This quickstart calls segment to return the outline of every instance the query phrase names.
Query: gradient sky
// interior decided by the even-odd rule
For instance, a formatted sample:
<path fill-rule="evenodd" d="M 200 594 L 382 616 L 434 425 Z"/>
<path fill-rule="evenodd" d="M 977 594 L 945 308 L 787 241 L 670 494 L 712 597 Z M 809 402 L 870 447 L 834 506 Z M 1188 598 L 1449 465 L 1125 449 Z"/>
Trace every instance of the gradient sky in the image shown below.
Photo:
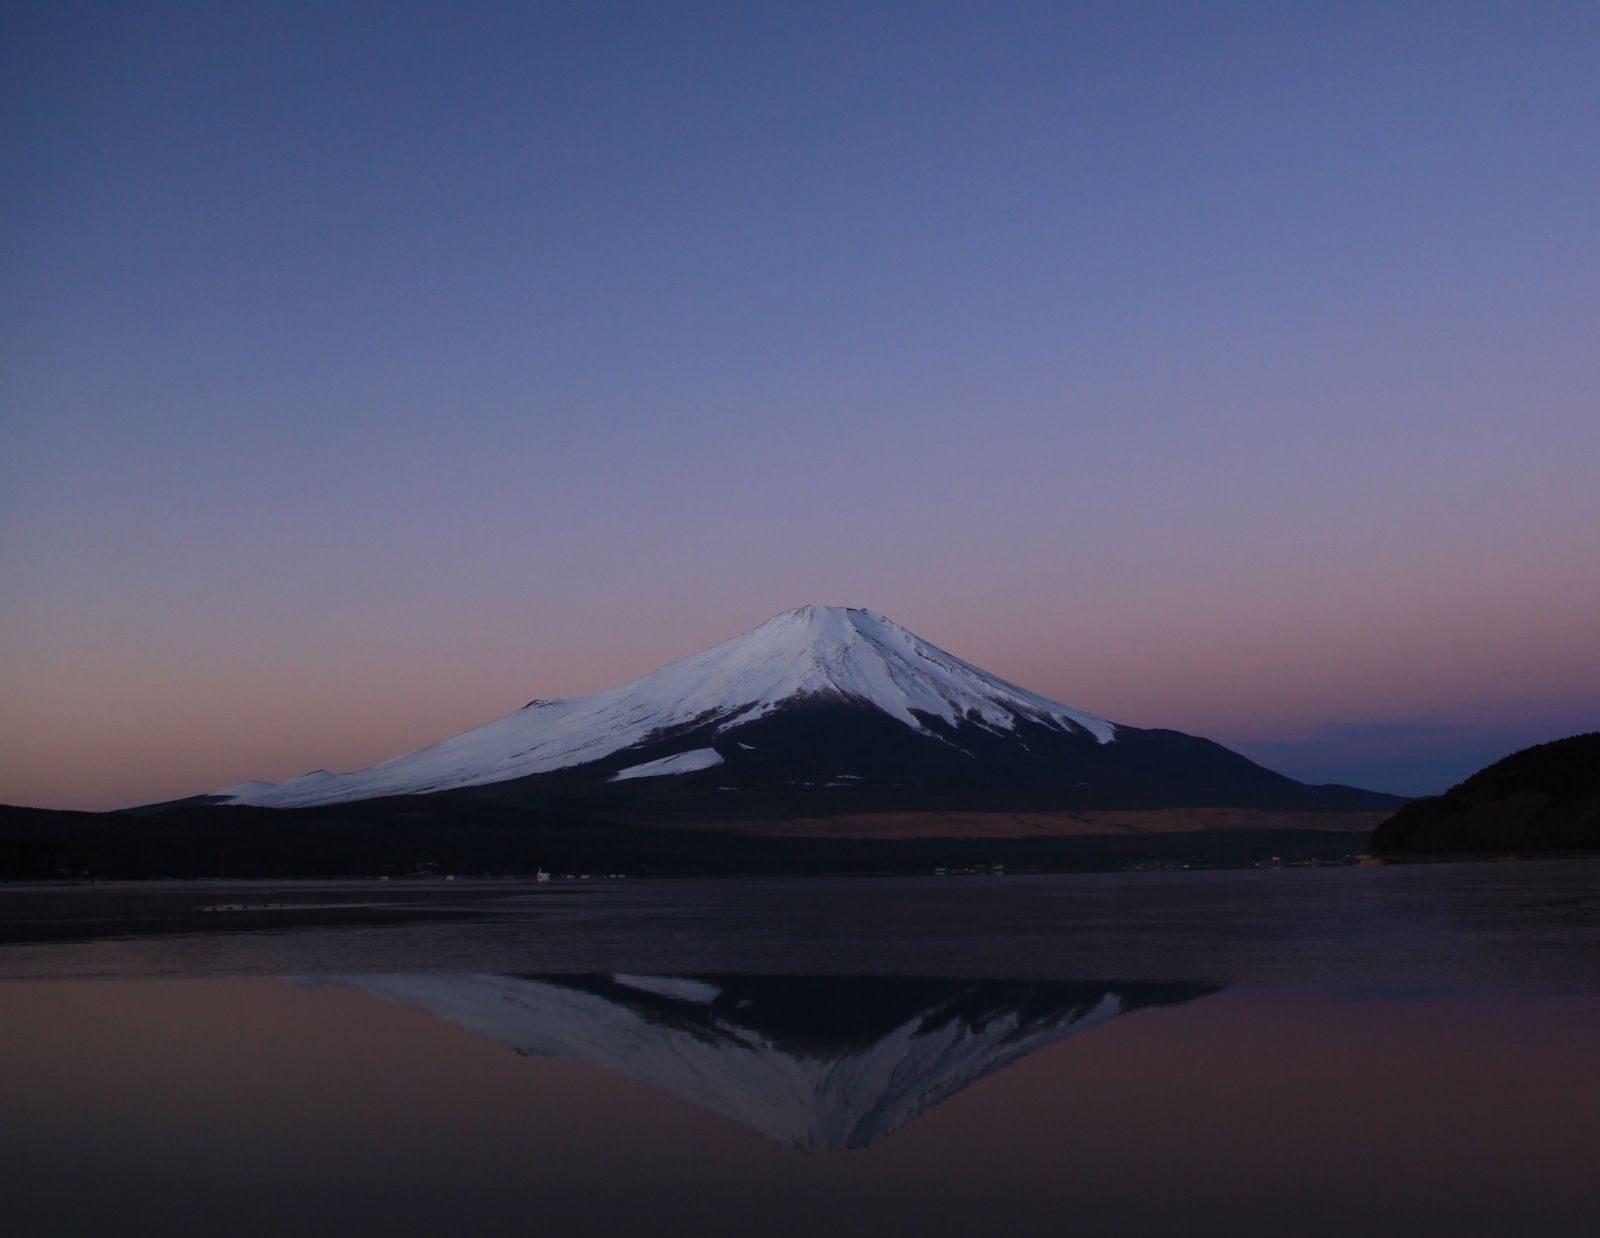
<path fill-rule="evenodd" d="M 77 4 L 12 2 L 3 15 L 0 247 L 0 802 L 108 808 L 325 767 L 359 768 L 544 697 L 611 687 L 805 601 L 869 606 L 987 669 L 1115 721 L 1203 733 L 1293 776 L 1425 794 L 1522 745 L 1600 726 L 1600 10 L 1586 3 L 1176 4 Z"/>

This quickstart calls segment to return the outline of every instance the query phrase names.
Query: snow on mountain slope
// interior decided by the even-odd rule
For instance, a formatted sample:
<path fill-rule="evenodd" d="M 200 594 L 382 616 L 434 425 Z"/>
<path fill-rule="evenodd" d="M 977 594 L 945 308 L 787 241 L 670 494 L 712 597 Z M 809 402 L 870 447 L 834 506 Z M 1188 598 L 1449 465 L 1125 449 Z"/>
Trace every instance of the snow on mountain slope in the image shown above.
<path fill-rule="evenodd" d="M 494 722 L 362 771 L 337 775 L 322 771 L 280 783 L 245 782 L 216 793 L 230 802 L 275 807 L 295 807 L 484 785 L 599 761 L 673 729 L 715 724 L 720 732 L 808 698 L 844 699 L 876 708 L 915 731 L 927 731 L 924 719 L 975 723 L 997 732 L 1010 732 L 1021 717 L 1108 743 L 1116 738 L 1113 724 L 1017 687 L 943 651 L 873 611 L 805 605 L 783 613 L 744 634 L 615 689 L 586 697 L 537 701 Z"/>
<path fill-rule="evenodd" d="M 696 771 L 713 767 L 722 763 L 723 759 L 714 748 L 697 749 L 626 768 L 613 775 L 610 780 L 614 782 L 642 778 L 656 777 Z"/>
<path fill-rule="evenodd" d="M 950 982 L 948 993 L 919 1009 L 908 1008 L 876 1037 L 851 1043 L 789 1043 L 772 1030 L 740 1017 L 745 1004 L 718 985 L 677 977 L 615 977 L 611 993 L 560 980 L 489 975 L 364 975 L 328 979 L 426 1012 L 535 1057 L 551 1057 L 594 1064 L 741 1123 L 781 1143 L 806 1151 L 868 1147 L 970 1085 L 1031 1053 L 1111 1020 L 1128 1008 L 1120 992 L 1109 988 L 1032 1008 L 999 1000 L 974 1017 L 961 1015 L 961 999 L 983 994 L 993 982 Z M 623 989 L 666 998 L 669 1004 L 628 1001 Z"/>

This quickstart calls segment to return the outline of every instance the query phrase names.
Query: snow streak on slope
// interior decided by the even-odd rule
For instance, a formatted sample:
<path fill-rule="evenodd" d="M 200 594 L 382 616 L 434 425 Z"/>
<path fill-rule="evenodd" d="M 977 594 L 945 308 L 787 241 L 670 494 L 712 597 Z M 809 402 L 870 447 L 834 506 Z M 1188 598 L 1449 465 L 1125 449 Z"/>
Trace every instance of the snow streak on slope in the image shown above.
<path fill-rule="evenodd" d="M 1030 1053 L 1111 1020 L 1126 1009 L 1121 995 L 1110 988 L 1040 1011 L 997 1002 L 976 1020 L 959 1015 L 961 997 L 984 990 L 986 982 L 951 982 L 951 992 L 922 1009 L 906 1010 L 902 1019 L 873 1039 L 844 1044 L 788 1045 L 770 1031 L 741 1021 L 736 1000 L 714 1008 L 722 988 L 691 978 L 615 977 L 614 984 L 667 998 L 674 1009 L 669 1017 L 658 1004 L 631 1005 L 619 996 L 547 979 L 487 975 L 367 975 L 329 979 L 401 1003 L 515 1048 L 523 1054 L 591 1063 L 741 1123 L 779 1142 L 805 1151 L 867 1147 L 969 1086 Z"/>
<path fill-rule="evenodd" d="M 361 772 L 334 775 L 323 771 L 277 784 L 245 782 L 218 793 L 236 803 L 291 807 L 489 784 L 594 762 L 668 732 L 691 726 L 716 725 L 720 731 L 758 719 L 790 703 L 819 698 L 853 701 L 879 710 L 915 730 L 927 731 L 926 720 L 975 723 L 997 732 L 1010 732 L 1021 717 L 1110 743 L 1115 737 L 1114 725 L 1008 683 L 941 650 L 873 611 L 806 605 L 783 613 L 753 630 L 614 690 L 586 697 L 537 701 L 509 716 Z"/>
<path fill-rule="evenodd" d="M 713 747 L 693 750 L 657 760 L 625 768 L 612 776 L 610 781 L 621 781 L 685 773 L 713 767 L 722 763 L 723 759 Z"/>

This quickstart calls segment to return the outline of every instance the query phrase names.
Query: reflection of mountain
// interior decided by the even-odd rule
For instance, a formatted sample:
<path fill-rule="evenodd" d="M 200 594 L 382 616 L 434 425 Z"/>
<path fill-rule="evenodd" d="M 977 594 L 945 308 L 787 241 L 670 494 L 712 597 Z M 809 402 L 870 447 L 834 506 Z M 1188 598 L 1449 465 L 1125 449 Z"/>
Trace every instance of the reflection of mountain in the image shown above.
<path fill-rule="evenodd" d="M 1216 991 L 1201 985 L 1112 984 L 882 977 L 701 976 L 697 977 L 586 976 L 389 975 L 342 978 L 340 982 L 413 1007 L 512 1046 L 520 1053 L 587 1062 L 622 1074 L 754 1128 L 776 1140 L 806 1150 L 867 1147 L 966 1087 L 1026 1055 L 1139 1007 L 1179 1004 Z"/>

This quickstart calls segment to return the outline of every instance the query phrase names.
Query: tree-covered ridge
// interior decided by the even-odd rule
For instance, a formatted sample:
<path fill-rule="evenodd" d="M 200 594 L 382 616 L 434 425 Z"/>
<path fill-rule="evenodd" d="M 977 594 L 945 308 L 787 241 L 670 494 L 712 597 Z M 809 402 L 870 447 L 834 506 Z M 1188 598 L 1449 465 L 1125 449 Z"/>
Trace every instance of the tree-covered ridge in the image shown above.
<path fill-rule="evenodd" d="M 1488 766 L 1440 796 L 1413 801 L 1377 828 L 1373 846 L 1378 854 L 1449 854 L 1600 849 L 1600 732 L 1591 732 L 1526 748 Z"/>

